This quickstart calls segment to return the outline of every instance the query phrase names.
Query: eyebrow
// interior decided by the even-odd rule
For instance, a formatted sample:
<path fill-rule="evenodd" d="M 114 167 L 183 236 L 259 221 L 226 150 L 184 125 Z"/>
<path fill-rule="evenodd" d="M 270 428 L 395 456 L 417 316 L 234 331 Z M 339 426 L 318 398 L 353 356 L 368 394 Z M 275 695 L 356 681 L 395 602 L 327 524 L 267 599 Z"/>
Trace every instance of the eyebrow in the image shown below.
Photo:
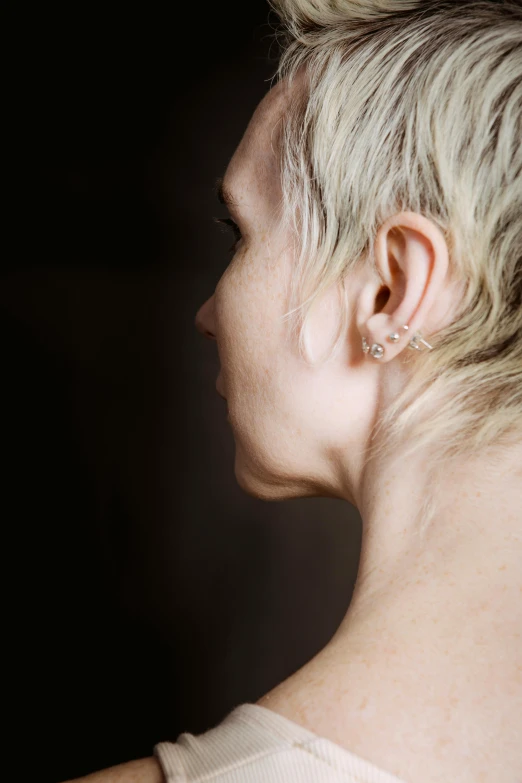
<path fill-rule="evenodd" d="M 229 207 L 232 206 L 237 206 L 237 203 L 233 195 L 224 184 L 224 178 L 218 178 L 215 184 L 215 188 L 217 196 L 219 202 Z"/>

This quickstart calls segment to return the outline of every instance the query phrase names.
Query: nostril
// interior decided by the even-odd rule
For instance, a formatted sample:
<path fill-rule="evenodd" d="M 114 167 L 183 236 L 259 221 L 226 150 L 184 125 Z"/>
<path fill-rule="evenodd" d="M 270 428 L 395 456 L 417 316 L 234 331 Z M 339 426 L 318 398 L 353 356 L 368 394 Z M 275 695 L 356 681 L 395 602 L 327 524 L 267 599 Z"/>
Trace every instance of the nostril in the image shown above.
<path fill-rule="evenodd" d="M 196 327 L 197 329 L 202 335 L 208 339 L 212 340 L 216 340 L 216 338 L 214 334 L 206 327 L 199 321 L 196 318 Z"/>

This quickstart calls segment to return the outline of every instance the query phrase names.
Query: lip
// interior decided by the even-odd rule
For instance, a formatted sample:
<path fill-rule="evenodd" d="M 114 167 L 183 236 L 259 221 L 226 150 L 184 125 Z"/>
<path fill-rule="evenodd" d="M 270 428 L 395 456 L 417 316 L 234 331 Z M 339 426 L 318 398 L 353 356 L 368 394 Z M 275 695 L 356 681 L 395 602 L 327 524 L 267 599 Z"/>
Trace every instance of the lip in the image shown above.
<path fill-rule="evenodd" d="M 226 400 L 226 398 L 222 393 L 218 385 L 218 381 L 216 381 L 216 390 L 218 393 L 221 398 L 222 396 L 222 399 Z"/>

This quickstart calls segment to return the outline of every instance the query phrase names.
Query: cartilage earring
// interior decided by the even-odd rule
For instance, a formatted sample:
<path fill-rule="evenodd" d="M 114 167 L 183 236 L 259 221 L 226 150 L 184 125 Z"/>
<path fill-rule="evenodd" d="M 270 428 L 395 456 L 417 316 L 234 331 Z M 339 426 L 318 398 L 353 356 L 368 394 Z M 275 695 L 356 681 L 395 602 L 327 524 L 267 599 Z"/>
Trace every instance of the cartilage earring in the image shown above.
<path fill-rule="evenodd" d="M 362 340 L 362 345 L 363 353 L 366 354 L 370 351 L 370 347 L 365 337 L 363 335 Z"/>
<path fill-rule="evenodd" d="M 433 349 L 431 345 L 423 338 L 419 332 L 417 332 L 409 343 L 409 347 L 419 351 L 423 353 L 424 349 L 420 347 L 419 343 L 422 343 L 429 350 Z"/>

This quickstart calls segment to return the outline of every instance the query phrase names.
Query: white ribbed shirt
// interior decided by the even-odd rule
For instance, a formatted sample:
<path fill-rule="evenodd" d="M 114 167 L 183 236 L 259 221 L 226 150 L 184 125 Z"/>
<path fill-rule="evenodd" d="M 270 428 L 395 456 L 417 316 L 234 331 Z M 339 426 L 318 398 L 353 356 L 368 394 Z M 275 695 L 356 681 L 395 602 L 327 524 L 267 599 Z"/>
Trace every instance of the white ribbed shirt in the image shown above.
<path fill-rule="evenodd" d="M 379 783 L 405 783 L 398 778 L 330 741 L 318 736 L 269 709 L 253 704 L 242 704 L 236 708 L 217 726 L 198 736 L 187 733 L 181 734 L 175 743 L 163 742 L 156 745 L 154 751 L 168 783 Z"/>

